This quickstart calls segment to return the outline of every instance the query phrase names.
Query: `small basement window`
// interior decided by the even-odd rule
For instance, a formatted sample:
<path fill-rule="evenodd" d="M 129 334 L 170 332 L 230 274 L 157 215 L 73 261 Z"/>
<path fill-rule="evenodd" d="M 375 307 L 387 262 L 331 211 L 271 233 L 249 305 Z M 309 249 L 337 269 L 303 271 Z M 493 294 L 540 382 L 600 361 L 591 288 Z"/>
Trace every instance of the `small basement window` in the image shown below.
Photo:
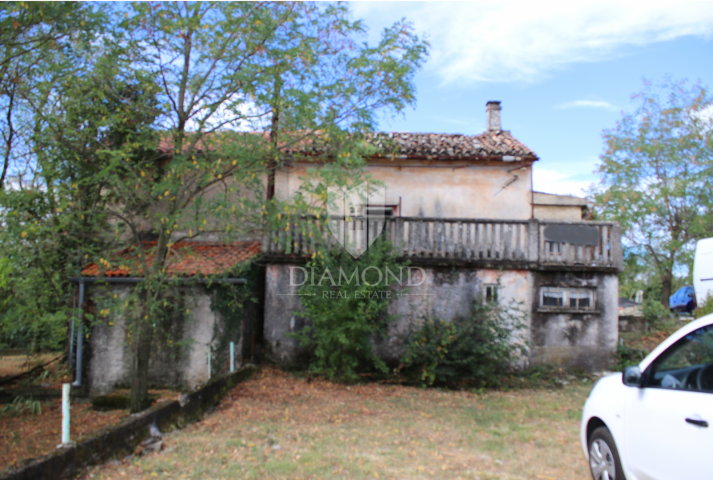
<path fill-rule="evenodd" d="M 595 289 L 587 288 L 559 287 L 541 287 L 540 294 L 540 307 L 545 309 L 580 310 L 587 311 L 594 310 L 596 299 Z"/>
<path fill-rule="evenodd" d="M 483 297 L 487 303 L 491 302 L 496 303 L 499 301 L 499 284 L 484 284 Z"/>

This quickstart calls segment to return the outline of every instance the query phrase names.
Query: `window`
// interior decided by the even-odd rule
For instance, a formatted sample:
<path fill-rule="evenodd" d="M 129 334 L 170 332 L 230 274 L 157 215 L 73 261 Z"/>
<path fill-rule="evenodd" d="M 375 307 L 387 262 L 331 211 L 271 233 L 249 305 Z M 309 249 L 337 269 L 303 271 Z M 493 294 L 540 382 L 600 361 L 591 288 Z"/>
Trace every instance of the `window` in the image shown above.
<path fill-rule="evenodd" d="M 497 303 L 499 299 L 499 284 L 484 284 L 483 295 L 484 300 L 488 303 Z"/>
<path fill-rule="evenodd" d="M 541 303 L 540 301 L 542 307 L 564 307 L 564 289 L 557 287 L 542 287 L 541 292 Z"/>
<path fill-rule="evenodd" d="M 558 287 L 541 287 L 540 296 L 540 307 L 547 309 L 580 310 L 586 311 L 594 309 L 596 302 L 595 290 L 590 288 Z"/>
<path fill-rule="evenodd" d="M 653 362 L 647 375 L 647 386 L 671 389 L 692 390 L 713 393 L 713 325 L 701 328 L 684 337 L 673 345 Z"/>
<path fill-rule="evenodd" d="M 576 309 L 589 309 L 593 307 L 592 297 L 593 292 L 592 290 L 578 289 L 569 289 L 569 307 Z"/>
<path fill-rule="evenodd" d="M 385 217 L 391 217 L 395 216 L 397 207 L 393 205 L 378 205 L 369 204 L 367 207 L 367 216 L 379 216 L 383 215 Z"/>
<path fill-rule="evenodd" d="M 562 245 L 564 245 L 564 243 L 548 241 L 545 243 L 549 244 L 549 252 L 558 254 L 562 253 L 563 250 Z"/>

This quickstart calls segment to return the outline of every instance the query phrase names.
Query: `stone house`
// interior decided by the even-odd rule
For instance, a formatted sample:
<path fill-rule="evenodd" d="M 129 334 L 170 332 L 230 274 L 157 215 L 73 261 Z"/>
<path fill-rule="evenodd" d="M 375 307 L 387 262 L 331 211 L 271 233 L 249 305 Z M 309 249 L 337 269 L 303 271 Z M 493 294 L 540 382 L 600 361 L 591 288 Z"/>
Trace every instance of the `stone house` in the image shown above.
<path fill-rule="evenodd" d="M 420 284 L 413 289 L 421 296 L 400 296 L 393 301 L 389 311 L 398 319 L 391 327 L 397 331 L 425 314 L 447 319 L 467 313 L 474 300 L 496 296 L 500 302 L 518 301 L 528 314 L 529 364 L 552 363 L 565 366 L 578 365 L 591 370 L 605 368 L 612 362 L 618 338 L 617 318 L 618 286 L 617 272 L 623 269 L 619 224 L 586 221 L 587 204 L 583 199 L 535 192 L 532 187 L 532 171 L 539 157 L 507 131 L 501 129 L 501 102 L 488 102 L 486 108 L 488 130 L 478 135 L 403 133 L 377 134 L 370 138 L 376 144 L 388 137 L 390 152 L 367 159 L 366 171 L 386 187 L 378 203 L 366 201 L 355 217 L 333 218 L 338 231 L 354 228 L 355 222 L 366 225 L 366 243 L 376 234 L 386 236 L 397 249 L 397 254 L 420 272 Z M 259 263 L 264 269 L 264 284 L 260 285 L 262 304 L 248 327 L 249 339 L 243 331 L 243 346 L 259 344 L 266 358 L 283 366 L 299 361 L 298 342 L 288 336 L 307 321 L 294 314 L 302 308 L 292 274 L 305 264 L 310 254 L 310 239 L 298 233 L 268 232 L 249 255 L 259 255 Z M 275 173 L 275 196 L 283 200 L 298 190 L 308 168 L 313 165 L 308 157 L 291 156 Z M 106 351 L 120 339 L 109 339 L 107 327 L 98 326 L 90 340 L 92 351 Z M 206 380 L 207 370 L 194 364 L 182 366 L 185 378 L 178 383 L 190 386 Z M 214 344 L 220 333 L 220 321 L 207 312 L 196 324 L 204 322 Z M 90 367 L 90 383 L 108 385 L 106 369 Z M 372 216 L 379 219 L 377 228 L 369 229 Z M 198 293 L 191 301 L 208 305 Z M 190 358 L 206 356 L 208 349 Z M 333 236 L 331 242 L 344 240 Z"/>
<path fill-rule="evenodd" d="M 587 208 L 585 199 L 534 192 L 532 186 L 532 170 L 539 157 L 501 127 L 501 102 L 487 102 L 486 109 L 488 130 L 478 135 L 402 133 L 386 134 L 397 151 L 368 159 L 367 173 L 386 184 L 383 204 L 364 204 L 365 211 L 385 212 L 383 232 L 399 250 L 399 256 L 425 271 L 422 285 L 415 290 L 420 296 L 400 296 L 389 309 L 399 319 L 393 326 L 395 331 L 418 316 L 429 315 L 447 319 L 466 314 L 475 299 L 489 297 L 496 290 L 500 302 L 520 301 L 529 315 L 530 363 L 550 363 L 581 366 L 591 370 L 609 366 L 617 344 L 618 273 L 623 267 L 619 224 L 582 220 Z M 301 320 L 292 313 L 301 308 L 296 286 L 291 286 L 290 277 L 309 251 L 309 240 L 295 235 L 286 247 L 278 236 L 263 239 L 262 255 L 266 262 L 264 337 L 267 358 L 281 364 L 292 364 L 300 354 L 297 342 L 285 335 L 300 328 Z M 276 174 L 277 191 L 286 198 L 298 188 L 309 164 L 309 159 L 295 159 Z"/>

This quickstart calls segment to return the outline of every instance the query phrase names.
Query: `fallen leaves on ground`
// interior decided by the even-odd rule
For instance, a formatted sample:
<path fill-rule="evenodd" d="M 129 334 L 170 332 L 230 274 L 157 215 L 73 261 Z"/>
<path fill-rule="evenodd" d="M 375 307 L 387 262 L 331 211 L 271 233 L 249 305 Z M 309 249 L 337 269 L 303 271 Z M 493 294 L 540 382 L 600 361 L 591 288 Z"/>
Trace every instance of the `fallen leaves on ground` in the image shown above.
<path fill-rule="evenodd" d="M 8 417 L 0 418 L 0 470 L 21 460 L 35 457 L 47 454 L 54 450 L 61 441 L 61 398 L 41 403 L 41 415 L 31 415 L 29 411 L 17 417 Z M 71 440 L 76 440 L 106 426 L 112 425 L 128 414 L 124 411 L 97 412 L 91 409 L 91 404 L 87 402 L 71 404 Z"/>
<path fill-rule="evenodd" d="M 34 415 L 28 409 L 19 416 L 0 416 L 0 471 L 23 460 L 38 457 L 53 452 L 61 441 L 61 398 L 40 402 L 41 413 Z M 116 423 L 128 415 L 128 411 L 122 410 L 99 412 L 92 410 L 89 401 L 73 401 L 71 403 L 71 440 L 76 441 L 98 430 Z M 15 390 L 23 392 L 38 388 L 61 389 L 61 384 L 71 381 L 65 365 L 55 362 L 47 367 L 48 374 L 41 378 L 31 378 L 14 382 L 4 390 L 11 392 Z M 54 358 L 57 354 L 43 354 L 35 356 L 15 355 L 0 357 L 0 376 L 15 375 Z M 159 395 L 158 402 L 177 398 L 177 393 L 167 390 L 151 390 L 149 393 Z M 117 390 L 116 393 L 128 395 L 128 390 Z"/>
<path fill-rule="evenodd" d="M 436 478 L 491 479 L 586 478 L 588 470 L 578 439 L 580 410 L 592 384 L 572 385 L 562 389 L 474 393 L 378 384 L 344 385 L 317 379 L 307 380 L 273 369 L 266 369 L 232 390 L 214 412 L 184 430 L 166 435 L 163 452 L 91 469 L 85 477 L 98 479 L 163 478 L 229 479 L 236 478 L 324 478 L 405 479 Z"/>

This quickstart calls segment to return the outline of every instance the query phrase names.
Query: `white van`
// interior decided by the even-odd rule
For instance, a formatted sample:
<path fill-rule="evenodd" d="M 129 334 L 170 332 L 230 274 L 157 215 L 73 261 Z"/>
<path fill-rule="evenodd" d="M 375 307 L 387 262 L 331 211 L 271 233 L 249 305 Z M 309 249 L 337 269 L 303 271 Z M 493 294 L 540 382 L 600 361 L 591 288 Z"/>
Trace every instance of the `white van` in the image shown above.
<path fill-rule="evenodd" d="M 697 302 L 699 306 L 703 304 L 706 298 L 709 294 L 713 294 L 713 238 L 707 238 L 698 241 L 695 254 L 693 274 L 693 283 Z"/>

